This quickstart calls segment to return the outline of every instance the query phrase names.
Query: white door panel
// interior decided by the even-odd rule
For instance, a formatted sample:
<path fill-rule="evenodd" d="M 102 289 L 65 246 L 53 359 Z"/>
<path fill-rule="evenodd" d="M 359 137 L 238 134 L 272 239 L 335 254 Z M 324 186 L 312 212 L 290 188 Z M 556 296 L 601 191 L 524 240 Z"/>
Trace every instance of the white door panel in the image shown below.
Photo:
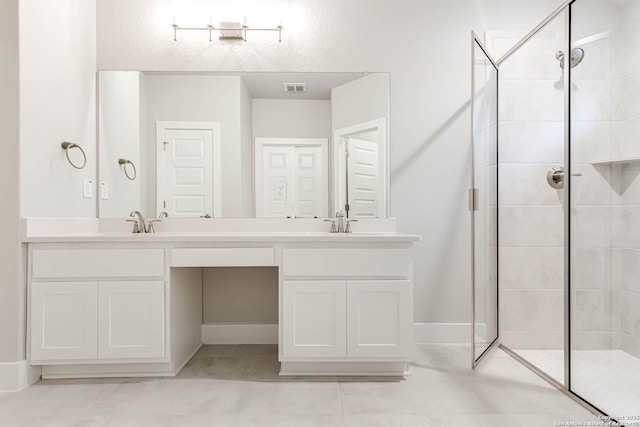
<path fill-rule="evenodd" d="M 328 144 L 327 139 L 309 138 L 305 139 L 291 138 L 256 138 L 256 175 L 256 216 L 261 217 L 327 217 L 328 172 L 327 168 Z"/>
<path fill-rule="evenodd" d="M 157 211 L 167 211 L 170 217 L 195 217 L 210 214 L 214 216 L 221 216 L 220 197 L 220 164 L 219 153 L 220 136 L 219 123 L 165 122 L 157 122 L 158 164 L 158 188 Z"/>
<path fill-rule="evenodd" d="M 158 358 L 164 356 L 165 321 L 164 316 L 164 281 L 132 281 L 128 282 L 99 282 L 98 358 L 103 359 L 134 358 Z"/>
<path fill-rule="evenodd" d="M 344 281 L 284 281 L 283 286 L 282 302 L 283 306 L 283 356 L 288 358 L 303 357 L 346 357 L 346 294 Z"/>
<path fill-rule="evenodd" d="M 293 151 L 291 147 L 271 146 L 264 146 L 263 151 L 262 178 L 263 185 L 263 191 L 261 203 L 261 216 L 270 217 L 282 217 L 291 216 L 292 206 L 292 196 L 291 191 L 293 175 Z"/>
<path fill-rule="evenodd" d="M 300 217 L 324 217 L 323 209 L 326 205 L 326 194 L 324 190 L 323 176 L 322 147 L 318 146 L 310 147 L 300 147 L 296 146 L 294 149 L 295 162 L 294 167 L 294 178 L 296 181 L 294 187 L 294 215 Z"/>
<path fill-rule="evenodd" d="M 379 160 L 379 143 L 350 137 L 347 144 L 348 150 L 348 192 L 349 218 L 366 217 L 378 217 L 378 205 L 381 192 L 381 178 Z"/>
<path fill-rule="evenodd" d="M 42 360 L 68 360 L 95 359 L 97 355 L 97 282 L 32 282 L 31 287 L 31 325 L 30 356 L 32 363 Z"/>
<path fill-rule="evenodd" d="M 411 354 L 412 339 L 411 292 L 411 284 L 409 280 L 387 281 L 347 281 L 347 297 L 348 353 L 350 357 L 406 357 Z"/>
<path fill-rule="evenodd" d="M 211 131 L 206 130 L 178 129 L 176 130 L 166 130 L 164 135 L 166 142 L 164 165 L 166 173 L 165 178 L 165 199 L 166 204 L 164 208 L 172 217 L 199 216 L 212 212 L 213 201 L 211 196 L 213 192 L 213 173 L 212 144 L 213 136 Z"/>

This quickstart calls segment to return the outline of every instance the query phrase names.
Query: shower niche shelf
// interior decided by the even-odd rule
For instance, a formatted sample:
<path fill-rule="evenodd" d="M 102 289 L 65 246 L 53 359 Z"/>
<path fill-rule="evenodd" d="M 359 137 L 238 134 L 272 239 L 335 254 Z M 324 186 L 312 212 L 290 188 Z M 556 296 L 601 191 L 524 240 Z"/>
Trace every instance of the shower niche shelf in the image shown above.
<path fill-rule="evenodd" d="M 591 163 L 596 166 L 600 166 L 600 165 L 604 166 L 611 165 L 622 165 L 640 162 L 640 157 L 630 157 L 628 158 L 612 159 L 591 161 Z"/>

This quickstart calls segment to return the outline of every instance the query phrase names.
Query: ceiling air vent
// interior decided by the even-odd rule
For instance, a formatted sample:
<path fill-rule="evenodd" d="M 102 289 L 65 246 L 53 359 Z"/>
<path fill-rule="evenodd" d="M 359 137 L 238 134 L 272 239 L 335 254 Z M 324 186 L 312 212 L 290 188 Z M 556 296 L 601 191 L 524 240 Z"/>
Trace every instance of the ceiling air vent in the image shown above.
<path fill-rule="evenodd" d="M 290 93 L 305 93 L 306 91 L 306 84 L 304 83 L 283 83 L 285 92 Z"/>

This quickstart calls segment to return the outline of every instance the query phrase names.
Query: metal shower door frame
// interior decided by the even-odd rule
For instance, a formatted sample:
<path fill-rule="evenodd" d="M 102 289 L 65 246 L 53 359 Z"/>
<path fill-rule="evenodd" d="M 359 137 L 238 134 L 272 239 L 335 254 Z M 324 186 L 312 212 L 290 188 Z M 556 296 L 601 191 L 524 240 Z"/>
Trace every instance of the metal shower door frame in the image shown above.
<path fill-rule="evenodd" d="M 498 285 L 499 281 L 498 269 L 497 265 L 498 261 L 498 256 L 496 255 L 496 337 L 480 355 L 476 358 L 476 320 L 477 316 L 476 309 L 476 279 L 475 270 L 476 266 L 475 239 L 475 213 L 478 209 L 478 190 L 475 186 L 475 158 L 474 135 L 474 120 L 475 74 L 475 57 L 476 47 L 481 49 L 484 54 L 496 71 L 496 83 L 499 81 L 499 67 L 488 52 L 483 43 L 473 30 L 471 33 L 471 83 L 470 114 L 471 120 L 470 125 L 471 139 L 471 171 L 469 195 L 470 224 L 471 236 L 471 281 L 472 285 L 471 294 L 472 320 L 471 318 L 471 363 L 472 369 L 476 369 L 490 352 L 499 345 Z M 496 114 L 496 151 L 497 148 L 499 116 L 498 111 L 498 84 L 496 84 L 495 102 Z M 497 185 L 498 181 L 496 176 L 496 251 L 498 250 L 498 202 Z M 496 175 L 498 174 L 498 160 L 496 156 Z"/>

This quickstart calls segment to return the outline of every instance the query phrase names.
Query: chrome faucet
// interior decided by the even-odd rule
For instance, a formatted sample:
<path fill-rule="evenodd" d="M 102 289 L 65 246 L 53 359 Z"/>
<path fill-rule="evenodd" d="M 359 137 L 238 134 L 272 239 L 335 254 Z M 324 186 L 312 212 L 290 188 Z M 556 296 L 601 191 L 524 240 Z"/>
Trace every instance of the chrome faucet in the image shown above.
<path fill-rule="evenodd" d="M 129 216 L 132 217 L 137 217 L 136 221 L 132 220 L 126 220 L 131 222 L 135 222 L 132 232 L 133 233 L 145 233 L 147 232 L 144 219 L 143 216 L 140 211 L 136 210 L 130 212 Z"/>
<path fill-rule="evenodd" d="M 352 233 L 351 227 L 351 223 L 354 222 L 358 222 L 358 220 L 356 219 L 346 220 L 346 226 L 344 232 L 345 233 Z"/>
<path fill-rule="evenodd" d="M 336 232 L 339 233 L 343 233 L 345 232 L 344 225 L 344 220 L 343 222 L 344 216 L 344 211 L 340 211 L 336 212 L 336 217 L 338 220 L 337 228 Z"/>
<path fill-rule="evenodd" d="M 324 219 L 325 222 L 331 222 L 330 233 L 337 233 L 336 227 L 335 220 L 331 219 Z"/>

